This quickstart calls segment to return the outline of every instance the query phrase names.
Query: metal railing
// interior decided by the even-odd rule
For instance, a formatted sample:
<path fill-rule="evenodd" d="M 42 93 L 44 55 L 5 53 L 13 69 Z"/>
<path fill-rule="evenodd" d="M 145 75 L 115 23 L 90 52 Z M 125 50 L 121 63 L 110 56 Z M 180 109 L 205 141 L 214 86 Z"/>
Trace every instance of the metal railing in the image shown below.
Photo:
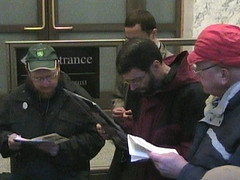
<path fill-rule="evenodd" d="M 127 40 L 125 39 L 96 39 L 94 40 L 51 40 L 45 41 L 47 40 L 41 41 L 7 41 L 4 43 L 9 44 L 25 44 L 44 43 L 75 43 L 92 44 L 97 44 L 105 46 L 108 44 L 111 46 L 117 44 L 121 44 L 125 42 Z M 196 40 L 197 39 L 191 38 L 159 38 L 159 40 L 167 45 L 180 46 L 193 46 Z"/>
<path fill-rule="evenodd" d="M 163 38 L 158 39 L 162 42 L 163 42 L 167 45 L 182 46 L 193 46 L 196 40 L 197 39 L 189 38 L 167 38 L 169 39 Z"/>

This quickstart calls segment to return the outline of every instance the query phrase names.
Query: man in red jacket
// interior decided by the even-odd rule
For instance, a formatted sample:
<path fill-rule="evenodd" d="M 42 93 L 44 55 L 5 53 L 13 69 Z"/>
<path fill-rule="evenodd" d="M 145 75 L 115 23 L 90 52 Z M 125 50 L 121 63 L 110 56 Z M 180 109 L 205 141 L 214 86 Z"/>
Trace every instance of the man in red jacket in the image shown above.
<path fill-rule="evenodd" d="M 157 146 L 175 148 L 181 155 L 185 156 L 188 151 L 192 140 L 196 122 L 203 116 L 203 109 L 206 96 L 203 92 L 200 83 L 195 79 L 192 71 L 186 60 L 188 54 L 186 51 L 181 53 L 174 58 L 169 59 L 168 65 L 163 61 L 160 53 L 155 43 L 148 39 L 138 39 L 130 39 L 120 51 L 117 57 L 116 63 L 117 71 L 130 86 L 131 93 L 129 97 L 131 104 L 130 108 L 133 113 L 133 120 L 127 118 L 123 119 L 119 123 L 126 133 L 132 134 L 140 137 Z M 151 161 L 138 162 L 132 164 L 128 163 L 131 167 L 131 171 L 128 172 L 131 179 L 146 180 L 162 180 L 167 178 L 161 176 Z"/>
<path fill-rule="evenodd" d="M 157 35 L 157 25 L 155 19 L 152 14 L 148 11 L 139 9 L 140 10 L 135 10 L 129 13 L 125 20 L 124 34 L 127 39 L 138 38 L 146 38 L 151 40 L 155 43 L 159 50 L 163 59 L 167 58 L 171 55 L 174 60 L 173 54 L 168 51 L 166 47 L 162 42 L 158 40 Z M 113 94 L 113 98 L 112 103 L 113 101 L 112 117 L 115 119 L 122 119 L 123 117 L 128 119 L 132 117 L 132 111 L 129 107 L 131 106 L 132 101 L 128 95 L 132 93 L 130 92 L 128 83 L 124 83 L 121 77 L 117 76 L 116 81 L 116 86 L 115 90 Z M 109 180 L 116 180 L 121 179 L 122 173 L 127 175 L 122 177 L 125 180 L 129 178 L 128 171 L 126 167 L 126 158 L 124 157 L 126 153 L 122 150 L 117 147 L 115 151 L 114 156 L 109 172 Z"/>

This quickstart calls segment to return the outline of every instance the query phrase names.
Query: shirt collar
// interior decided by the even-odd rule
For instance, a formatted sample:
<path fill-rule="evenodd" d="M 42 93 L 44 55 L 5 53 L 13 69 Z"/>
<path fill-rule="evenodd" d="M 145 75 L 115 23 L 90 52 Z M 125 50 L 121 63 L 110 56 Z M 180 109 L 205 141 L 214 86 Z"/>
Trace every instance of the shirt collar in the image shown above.
<path fill-rule="evenodd" d="M 217 127 L 221 126 L 222 123 L 224 118 L 224 113 L 227 106 L 231 98 L 232 99 L 236 93 L 240 91 L 240 82 L 238 82 L 233 85 L 226 91 L 221 99 L 218 97 L 210 95 L 206 101 L 206 106 L 204 110 L 204 118 L 199 121 L 201 122 L 205 122 L 211 125 L 217 126 Z"/>

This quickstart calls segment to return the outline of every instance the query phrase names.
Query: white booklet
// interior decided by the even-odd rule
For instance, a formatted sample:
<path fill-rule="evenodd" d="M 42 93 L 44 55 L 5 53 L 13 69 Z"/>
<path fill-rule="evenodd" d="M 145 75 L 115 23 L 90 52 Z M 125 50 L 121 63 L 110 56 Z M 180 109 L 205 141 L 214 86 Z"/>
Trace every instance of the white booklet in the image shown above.
<path fill-rule="evenodd" d="M 14 138 L 14 141 L 23 143 L 24 144 L 30 144 L 47 143 L 52 143 L 59 144 L 61 143 L 69 140 L 68 138 L 61 136 L 60 135 L 56 133 L 52 133 L 52 134 L 45 135 L 30 139 L 27 139 L 20 136 L 16 136 L 18 137 Z"/>
<path fill-rule="evenodd" d="M 129 153 L 131 156 L 131 162 L 133 162 L 145 159 L 149 159 L 148 153 L 151 152 L 159 153 L 160 154 L 173 152 L 177 154 L 179 153 L 175 150 L 177 149 L 167 148 L 163 148 L 155 146 L 154 145 L 139 137 L 128 134 L 127 137 L 128 141 L 128 145 Z"/>

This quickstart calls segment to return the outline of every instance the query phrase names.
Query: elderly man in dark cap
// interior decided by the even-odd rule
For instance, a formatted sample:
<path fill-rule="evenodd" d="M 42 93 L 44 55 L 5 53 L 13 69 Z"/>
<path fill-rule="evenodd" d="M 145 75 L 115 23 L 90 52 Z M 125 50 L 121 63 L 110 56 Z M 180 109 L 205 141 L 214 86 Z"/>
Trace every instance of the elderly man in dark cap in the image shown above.
<path fill-rule="evenodd" d="M 95 156 L 103 146 L 104 142 L 95 129 L 96 123 L 89 111 L 89 107 L 82 101 L 79 101 L 71 92 L 82 93 L 82 89 L 76 85 L 60 71 L 60 68 L 55 51 L 52 47 L 44 44 L 36 44 L 29 48 L 28 52 L 25 58 L 26 62 L 27 77 L 27 81 L 11 92 L 7 97 L 3 108 L 0 112 L 0 151 L 3 157 L 13 157 L 15 161 L 13 170 L 11 180 L 77 180 L 89 180 L 89 160 Z M 53 133 L 55 133 L 65 137 L 70 140 L 60 143 L 30 143 L 18 142 L 20 137 L 29 139 Z"/>
<path fill-rule="evenodd" d="M 239 176 L 240 167 L 240 135 L 239 131 L 240 123 L 240 28 L 234 25 L 222 24 L 215 24 L 207 27 L 201 32 L 197 40 L 193 51 L 188 57 L 188 61 L 192 66 L 195 73 L 201 82 L 203 87 L 204 91 L 210 95 L 206 102 L 206 106 L 204 112 L 205 117 L 201 119 L 198 125 L 193 145 L 187 160 L 180 156 L 174 153 L 164 154 L 151 153 L 149 154 L 158 169 L 162 175 L 180 180 L 200 180 L 206 172 L 207 177 L 202 179 L 220 180 L 227 176 L 227 180 L 232 180 Z M 216 168 L 212 171 L 215 177 L 211 177 L 210 169 Z M 226 172 L 225 177 L 219 171 Z M 226 165 L 235 165 L 236 169 L 231 166 L 223 166 Z M 218 172 L 217 167 L 220 167 Z"/>

